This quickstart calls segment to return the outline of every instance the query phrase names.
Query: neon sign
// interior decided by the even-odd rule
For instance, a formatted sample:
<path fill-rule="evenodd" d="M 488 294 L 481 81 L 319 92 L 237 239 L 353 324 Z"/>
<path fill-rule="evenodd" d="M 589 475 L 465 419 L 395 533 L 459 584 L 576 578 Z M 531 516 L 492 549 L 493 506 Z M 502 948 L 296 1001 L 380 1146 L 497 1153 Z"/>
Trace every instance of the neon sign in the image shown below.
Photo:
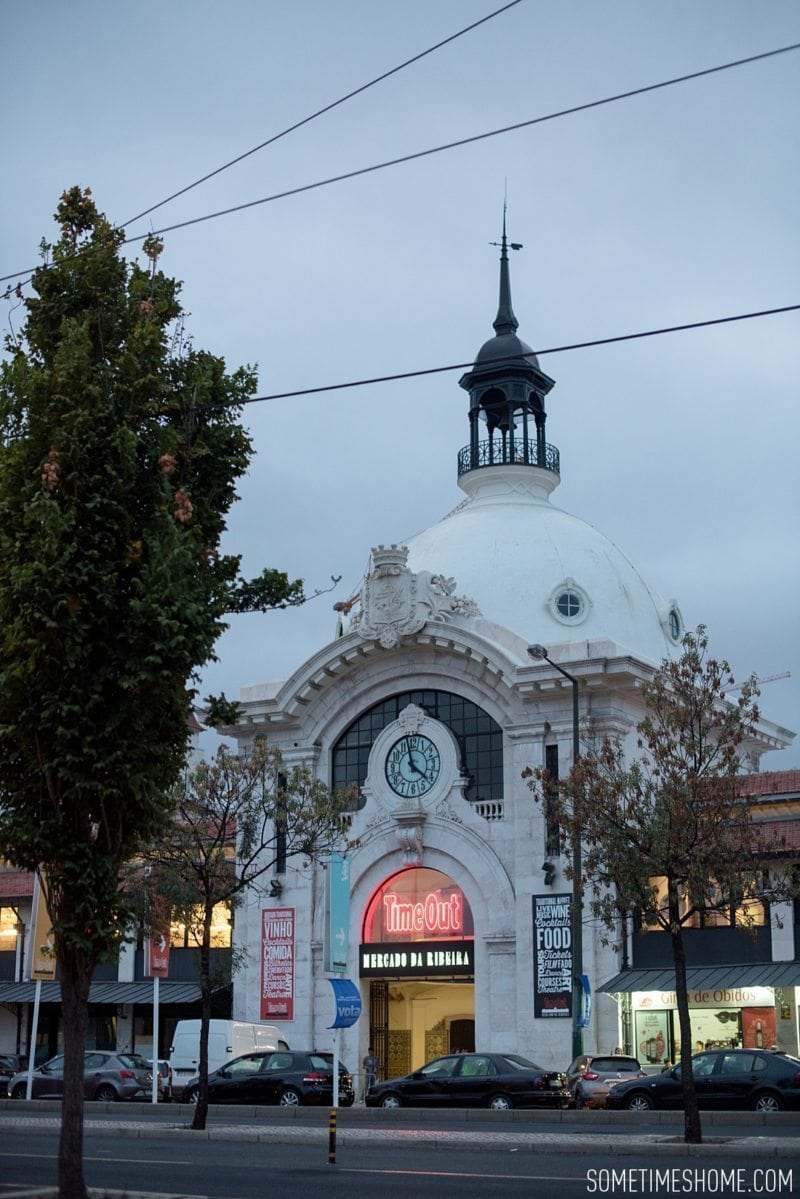
<path fill-rule="evenodd" d="M 412 867 L 393 874 L 374 890 L 366 907 L 362 929 L 362 943 L 373 945 L 403 942 L 440 942 L 472 939 L 474 935 L 473 917 L 467 897 L 455 881 L 442 871 L 427 867 Z"/>
<path fill-rule="evenodd" d="M 387 934 L 420 933 L 431 935 L 463 933 L 463 898 L 460 891 L 453 891 L 445 897 L 438 888 L 415 902 L 410 902 L 391 892 L 383 893 L 383 929 Z"/>

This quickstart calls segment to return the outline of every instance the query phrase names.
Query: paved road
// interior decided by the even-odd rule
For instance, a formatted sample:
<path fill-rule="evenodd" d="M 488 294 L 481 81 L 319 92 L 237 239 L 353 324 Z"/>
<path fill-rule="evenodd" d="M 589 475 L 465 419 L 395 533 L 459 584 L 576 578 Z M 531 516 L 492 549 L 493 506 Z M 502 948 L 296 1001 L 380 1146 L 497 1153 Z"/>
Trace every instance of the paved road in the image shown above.
<path fill-rule="evenodd" d="M 623 1157 L 598 1144 L 583 1155 L 539 1143 L 534 1152 L 493 1140 L 474 1153 L 450 1141 L 445 1152 L 418 1139 L 417 1133 L 399 1132 L 404 1142 L 373 1147 L 338 1144 L 335 1165 L 328 1162 L 327 1145 L 287 1145 L 258 1141 L 247 1144 L 185 1133 L 172 1137 L 165 1128 L 156 1136 L 132 1140 L 88 1133 L 85 1148 L 86 1177 L 90 1187 L 108 1187 L 129 1194 L 146 1191 L 198 1199 L 293 1199 L 323 1191 L 327 1199 L 352 1199 L 352 1195 L 404 1199 L 489 1199 L 502 1192 L 503 1199 L 552 1199 L 583 1199 L 590 1194 L 699 1195 L 733 1196 L 750 1193 L 783 1197 L 800 1193 L 800 1157 L 774 1156 L 754 1142 L 733 1152 L 731 1145 L 706 1146 L 701 1156 L 687 1156 L 684 1146 L 674 1146 L 671 1156 L 640 1148 Z M 47 1133 L 41 1128 L 0 1138 L 0 1199 L 54 1183 L 56 1170 L 56 1130 Z"/>
<path fill-rule="evenodd" d="M 188 1129 L 194 1109 L 187 1106 L 139 1104 L 85 1105 L 85 1172 L 90 1186 L 112 1187 L 118 1195 L 147 1191 L 206 1199 L 293 1199 L 322 1184 L 332 1199 L 379 1190 L 381 1199 L 405 1199 L 411 1190 L 421 1199 L 463 1199 L 494 1194 L 568 1198 L 590 1194 L 756 1194 L 785 1195 L 800 1192 L 800 1112 L 765 1117 L 750 1113 L 704 1113 L 704 1145 L 688 1147 L 683 1143 L 681 1113 L 516 1112 L 345 1109 L 339 1112 L 335 1165 L 328 1164 L 328 1110 L 232 1107 L 212 1107 L 204 1134 Z M 54 1183 L 60 1114 L 58 1102 L 0 1102 L 0 1198 Z M 663 1183 L 640 1171 L 654 1168 L 665 1171 Z M 687 1176 L 673 1174 L 674 1170 L 701 1171 Z"/>

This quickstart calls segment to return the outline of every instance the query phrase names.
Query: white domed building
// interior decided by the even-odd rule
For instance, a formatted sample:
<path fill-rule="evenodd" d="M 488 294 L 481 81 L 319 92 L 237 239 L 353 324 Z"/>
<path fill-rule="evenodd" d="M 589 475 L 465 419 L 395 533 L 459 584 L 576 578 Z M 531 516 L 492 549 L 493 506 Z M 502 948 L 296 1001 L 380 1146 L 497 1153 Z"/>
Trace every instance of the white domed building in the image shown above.
<path fill-rule="evenodd" d="M 574 1007 L 587 1019 L 582 1037 L 587 1051 L 637 1050 L 646 1036 L 653 1065 L 675 1053 L 668 1000 L 663 1019 L 638 1024 L 634 981 L 608 995 L 598 989 L 625 967 L 637 967 L 632 940 L 609 948 L 586 910 L 574 944 L 571 892 L 554 834 L 521 775 L 526 767 L 546 766 L 556 776 L 570 770 L 577 728 L 629 738 L 642 713 L 640 686 L 667 655 L 678 652 L 684 628 L 678 603 L 660 598 L 621 549 L 594 527 L 556 507 L 550 497 L 560 482 L 559 452 L 545 440 L 545 398 L 553 385 L 530 348 L 516 334 L 504 231 L 500 264 L 500 297 L 494 331 L 460 384 L 469 395 L 469 443 L 458 455 L 458 482 L 466 499 L 407 546 L 376 546 L 358 597 L 339 606 L 336 636 L 284 681 L 242 688 L 243 718 L 233 733 L 243 746 L 260 734 L 281 748 L 288 763 L 311 762 L 319 777 L 336 788 L 354 783 L 359 793 L 350 831 L 357 844 L 349 855 L 349 915 L 334 947 L 327 943 L 324 867 L 278 863 L 269 900 L 254 893 L 236 917 L 235 939 L 249 950 L 248 966 L 234 980 L 234 1017 L 282 1023 L 284 1039 L 296 1047 L 329 1046 L 333 1009 L 327 964 L 360 988 L 364 1015 L 343 1034 L 342 1056 L 352 1069 L 372 1044 L 385 1078 L 406 1073 L 441 1053 L 475 1049 L 521 1053 L 548 1067 L 566 1068 L 574 1052 Z M 764 721 L 750 749 L 752 757 L 788 742 L 785 731 Z M 269 920 L 284 936 L 277 975 L 269 965 Z M 592 995 L 589 1015 L 578 997 Z"/>

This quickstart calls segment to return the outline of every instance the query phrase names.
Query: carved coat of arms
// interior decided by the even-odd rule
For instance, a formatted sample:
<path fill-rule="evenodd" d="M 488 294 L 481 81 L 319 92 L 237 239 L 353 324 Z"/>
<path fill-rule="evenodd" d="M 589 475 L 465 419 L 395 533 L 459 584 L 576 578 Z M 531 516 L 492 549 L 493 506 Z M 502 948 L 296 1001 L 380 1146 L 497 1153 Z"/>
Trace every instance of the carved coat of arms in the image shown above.
<path fill-rule="evenodd" d="M 392 545 L 388 547 L 380 546 L 372 550 L 372 569 L 365 579 L 360 594 L 360 609 L 351 620 L 350 629 L 365 639 L 377 641 L 383 648 L 390 649 L 398 645 L 403 636 L 414 635 L 429 620 L 445 621 L 457 613 L 464 615 L 479 615 L 479 610 L 472 601 L 454 595 L 455 580 L 427 572 L 414 573 L 407 568 L 408 547 Z"/>

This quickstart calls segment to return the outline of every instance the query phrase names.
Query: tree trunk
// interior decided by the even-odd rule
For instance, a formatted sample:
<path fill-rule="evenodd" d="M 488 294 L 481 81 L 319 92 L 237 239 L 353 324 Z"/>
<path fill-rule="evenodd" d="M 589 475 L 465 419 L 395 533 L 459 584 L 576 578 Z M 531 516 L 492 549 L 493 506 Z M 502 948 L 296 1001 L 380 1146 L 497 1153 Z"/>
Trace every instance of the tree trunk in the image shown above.
<path fill-rule="evenodd" d="M 63 1098 L 58 1160 L 58 1199 L 87 1199 L 88 1194 L 84 1178 L 83 1165 L 84 1071 L 86 1035 L 88 1022 L 88 998 L 92 969 L 86 954 L 76 948 L 57 944 L 57 948 L 63 1016 L 64 1055 Z"/>
<path fill-rule="evenodd" d="M 203 924 L 203 933 L 200 954 L 201 1019 L 200 1032 L 199 1061 L 199 1086 L 197 1102 L 191 1126 L 192 1130 L 205 1130 L 208 1112 L 208 1046 L 211 1005 L 210 951 L 212 908 L 205 913 Z"/>
<path fill-rule="evenodd" d="M 670 897 L 671 933 L 673 958 L 675 970 L 676 998 L 681 1039 L 681 1076 L 684 1104 L 684 1140 L 688 1143 L 702 1143 L 702 1130 L 699 1110 L 691 1063 L 693 1045 L 689 1009 L 689 1001 L 686 979 L 686 954 L 679 917 L 677 897 L 675 897 L 674 914 L 672 896 Z"/>

